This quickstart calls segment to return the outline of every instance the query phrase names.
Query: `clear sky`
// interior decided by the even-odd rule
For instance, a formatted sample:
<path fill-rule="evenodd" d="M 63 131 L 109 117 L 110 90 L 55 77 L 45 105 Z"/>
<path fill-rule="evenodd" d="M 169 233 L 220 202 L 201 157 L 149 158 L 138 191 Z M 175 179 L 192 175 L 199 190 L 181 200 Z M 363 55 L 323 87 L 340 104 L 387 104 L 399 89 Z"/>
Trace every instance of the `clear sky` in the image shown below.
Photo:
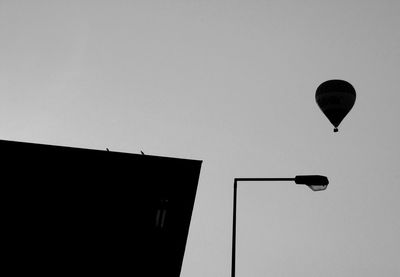
<path fill-rule="evenodd" d="M 320 174 L 329 176 L 330 184 L 326 191 L 318 193 L 290 183 L 240 183 L 238 193 L 237 276 L 342 276 L 400 276 L 400 146 L 399 74 L 400 62 L 400 1 L 360 1 L 250 1 L 189 1 L 117 1 L 30 1 L 0 0 L 0 139 L 129 152 L 204 160 L 181 277 L 230 277 L 232 197 L 233 178 L 238 177 L 292 177 L 297 174 Z M 315 103 L 315 90 L 322 81 L 337 78 L 349 81 L 357 91 L 357 103 L 336 132 Z"/>

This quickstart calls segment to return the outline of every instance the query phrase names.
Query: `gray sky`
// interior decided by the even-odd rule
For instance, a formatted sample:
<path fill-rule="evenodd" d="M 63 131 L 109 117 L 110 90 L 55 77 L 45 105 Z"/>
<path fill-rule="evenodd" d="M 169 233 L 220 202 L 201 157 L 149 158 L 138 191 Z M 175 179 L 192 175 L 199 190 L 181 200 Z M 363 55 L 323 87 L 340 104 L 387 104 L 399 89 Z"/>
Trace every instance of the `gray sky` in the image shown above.
<path fill-rule="evenodd" d="M 237 276 L 400 276 L 400 185 L 399 79 L 400 55 L 400 1 L 205 1 L 14 1 L 0 0 L 0 129 L 1 139 L 119 151 L 204 160 L 181 277 L 230 276 L 232 193 L 233 177 L 291 177 L 297 174 L 323 174 L 330 178 L 329 190 L 319 193 L 288 183 L 240 183 L 238 199 Z M 314 102 L 315 90 L 322 81 L 336 78 L 351 82 L 357 91 L 356 105 L 336 132 Z"/>

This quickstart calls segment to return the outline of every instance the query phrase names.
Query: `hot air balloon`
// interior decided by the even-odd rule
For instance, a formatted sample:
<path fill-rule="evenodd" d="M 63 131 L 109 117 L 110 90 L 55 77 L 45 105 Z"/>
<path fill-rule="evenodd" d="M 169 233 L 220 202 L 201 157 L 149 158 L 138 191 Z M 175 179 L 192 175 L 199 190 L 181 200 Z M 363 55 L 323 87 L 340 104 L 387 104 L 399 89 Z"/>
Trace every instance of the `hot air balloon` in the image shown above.
<path fill-rule="evenodd" d="M 318 105 L 322 111 L 332 124 L 334 127 L 334 132 L 338 132 L 338 127 L 339 125 L 352 108 L 355 102 L 356 96 L 356 92 L 352 85 L 348 82 L 343 80 L 329 80 L 324 82 L 317 88 L 315 97 Z"/>

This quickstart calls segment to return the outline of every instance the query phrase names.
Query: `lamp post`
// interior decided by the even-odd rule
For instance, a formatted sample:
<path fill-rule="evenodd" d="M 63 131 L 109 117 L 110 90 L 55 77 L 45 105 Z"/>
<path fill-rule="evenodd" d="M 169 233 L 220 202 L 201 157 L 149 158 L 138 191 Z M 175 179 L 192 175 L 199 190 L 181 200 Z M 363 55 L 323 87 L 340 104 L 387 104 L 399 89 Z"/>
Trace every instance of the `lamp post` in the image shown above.
<path fill-rule="evenodd" d="M 232 241 L 232 250 L 231 277 L 235 277 L 236 250 L 236 221 L 237 199 L 237 183 L 240 181 L 293 181 L 297 184 L 301 185 L 305 185 L 314 191 L 318 191 L 325 190 L 329 183 L 328 178 L 324 176 L 318 175 L 300 175 L 293 178 L 235 178 L 234 181 L 233 207 L 233 218 Z"/>

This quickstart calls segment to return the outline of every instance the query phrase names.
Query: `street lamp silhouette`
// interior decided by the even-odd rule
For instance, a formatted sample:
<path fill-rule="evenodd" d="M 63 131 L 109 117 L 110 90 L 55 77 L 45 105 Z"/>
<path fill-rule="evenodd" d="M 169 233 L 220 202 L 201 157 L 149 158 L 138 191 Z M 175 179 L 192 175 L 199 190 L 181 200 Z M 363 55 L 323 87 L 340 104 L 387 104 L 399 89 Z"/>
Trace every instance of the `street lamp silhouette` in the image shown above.
<path fill-rule="evenodd" d="M 329 183 L 328 178 L 324 176 L 318 175 L 299 175 L 294 178 L 235 178 L 234 181 L 233 207 L 233 218 L 232 241 L 232 250 L 231 277 L 235 277 L 236 252 L 236 224 L 237 190 L 237 183 L 241 181 L 294 181 L 296 184 L 308 186 L 311 190 L 316 191 L 321 191 L 326 189 Z"/>

